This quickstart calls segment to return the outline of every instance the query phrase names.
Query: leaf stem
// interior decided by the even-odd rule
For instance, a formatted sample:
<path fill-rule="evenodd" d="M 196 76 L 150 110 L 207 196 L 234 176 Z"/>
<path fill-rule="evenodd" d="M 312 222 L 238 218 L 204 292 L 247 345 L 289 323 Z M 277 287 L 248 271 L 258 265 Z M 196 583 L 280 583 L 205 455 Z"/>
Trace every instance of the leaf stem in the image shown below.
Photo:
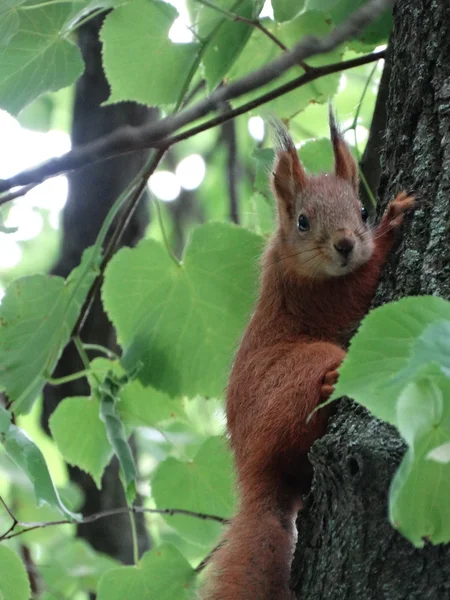
<path fill-rule="evenodd" d="M 176 256 L 173 251 L 170 245 L 165 228 L 163 221 L 161 209 L 158 198 L 154 197 L 153 199 L 153 203 L 155 207 L 158 222 L 163 239 L 164 245 L 170 257 L 179 268 L 181 263 Z"/>
<path fill-rule="evenodd" d="M 107 10 L 103 7 L 101 7 L 91 12 L 81 19 L 75 23 L 73 27 L 66 27 L 64 31 L 65 34 L 66 30 L 69 33 L 73 33 L 88 22 L 96 17 L 103 12 Z"/>
<path fill-rule="evenodd" d="M 139 561 L 139 551 L 138 544 L 137 529 L 136 524 L 135 513 L 132 506 L 128 505 L 129 511 L 129 515 L 131 527 L 132 538 L 133 552 L 133 556 L 134 564 L 137 565 Z"/>
<path fill-rule="evenodd" d="M 73 337 L 73 339 L 74 343 L 79 354 L 81 360 L 85 369 L 85 370 L 90 371 L 90 361 L 88 356 L 83 346 L 83 344 L 79 336 L 77 335 Z"/>
<path fill-rule="evenodd" d="M 43 2 L 31 5 L 26 6 L 22 5 L 17 8 L 20 10 L 27 11 L 42 8 L 53 5 L 62 4 L 67 4 L 67 0 L 45 0 Z"/>
<path fill-rule="evenodd" d="M 113 360 L 120 360 L 120 358 L 118 354 L 106 347 L 99 344 L 90 343 L 86 343 L 82 342 L 83 346 L 85 350 L 91 350 L 100 352 L 107 356 L 109 358 Z"/>
<path fill-rule="evenodd" d="M 48 384 L 55 385 L 60 385 L 74 381 L 82 378 L 86 376 L 90 373 L 90 369 L 84 369 L 84 370 L 74 373 L 58 378 L 53 378 L 49 376 L 45 378 Z"/>

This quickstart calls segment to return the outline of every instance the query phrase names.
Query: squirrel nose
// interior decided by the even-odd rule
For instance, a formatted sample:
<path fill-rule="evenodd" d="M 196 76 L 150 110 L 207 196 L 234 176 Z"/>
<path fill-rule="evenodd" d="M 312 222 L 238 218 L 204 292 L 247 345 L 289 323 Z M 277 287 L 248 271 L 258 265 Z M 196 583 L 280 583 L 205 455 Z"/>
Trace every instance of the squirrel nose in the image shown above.
<path fill-rule="evenodd" d="M 347 258 L 353 250 L 355 243 L 353 239 L 347 237 L 343 237 L 337 241 L 334 245 L 334 247 L 340 255 L 341 255 L 345 258 Z"/>

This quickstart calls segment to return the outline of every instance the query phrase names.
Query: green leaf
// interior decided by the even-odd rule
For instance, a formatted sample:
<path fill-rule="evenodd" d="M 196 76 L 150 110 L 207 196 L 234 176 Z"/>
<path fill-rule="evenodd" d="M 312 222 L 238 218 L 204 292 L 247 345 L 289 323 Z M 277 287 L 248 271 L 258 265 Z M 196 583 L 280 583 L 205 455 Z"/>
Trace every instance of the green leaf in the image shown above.
<path fill-rule="evenodd" d="M 13 114 L 17 114 L 25 106 L 45 91 L 54 91 L 69 85 L 78 79 L 83 71 L 83 62 L 78 48 L 59 34 L 71 10 L 70 4 L 52 4 L 31 10 L 21 11 L 19 29 L 6 47 L 0 47 L 0 106 Z"/>
<path fill-rule="evenodd" d="M 357 333 L 352 340 L 349 352 L 339 370 L 340 374 L 332 399 L 336 399 L 342 396 L 349 396 L 365 406 L 376 416 L 394 425 L 397 425 L 396 403 L 406 381 L 398 376 L 409 364 L 415 349 L 415 340 L 425 333 L 431 324 L 450 319 L 450 303 L 440 298 L 427 296 L 402 299 L 371 311 L 362 323 Z"/>
<path fill-rule="evenodd" d="M 323 103 L 336 93 L 340 78 L 340 74 L 332 74 L 300 87 L 279 98 L 265 104 L 263 108 L 257 109 L 257 113 L 263 116 L 269 113 L 274 113 L 280 118 L 289 118 L 303 109 L 310 103 Z M 328 15 L 317 11 L 312 11 L 300 15 L 293 20 L 280 24 L 275 23 L 269 19 L 261 19 L 262 24 L 288 48 L 293 47 L 299 40 L 308 35 L 326 36 L 331 30 L 332 25 Z M 282 54 L 282 50 L 261 31 L 255 30 L 235 64 L 228 74 L 230 80 L 236 79 L 264 66 Z M 281 85 L 299 76 L 305 71 L 299 66 L 292 68 L 271 83 L 256 91 L 245 95 L 244 100 L 248 101 Z M 341 54 L 336 51 L 331 53 L 313 57 L 306 62 L 312 66 L 318 66 L 341 60 Z"/>
<path fill-rule="evenodd" d="M 255 148 L 252 154 L 252 158 L 255 160 L 256 166 L 254 184 L 255 190 L 268 198 L 273 198 L 270 186 L 270 175 L 273 166 L 275 155 L 274 150 L 270 148 Z"/>
<path fill-rule="evenodd" d="M 450 493 L 450 463 L 431 460 L 428 454 L 436 448 L 450 442 L 450 381 L 435 368 L 429 371 L 418 381 L 409 384 L 402 393 L 397 404 L 397 417 L 399 430 L 408 443 L 409 448 L 391 484 L 389 508 L 391 521 L 395 527 L 417 547 L 423 547 L 425 539 L 437 544 L 448 542 L 450 538 L 450 504 L 448 500 Z"/>
<path fill-rule="evenodd" d="M 257 263 L 262 247 L 262 238 L 238 227 L 226 224 L 212 223 L 196 228 L 187 247 L 182 266 L 177 266 L 161 245 L 152 240 L 145 240 L 134 249 L 121 249 L 107 267 L 102 293 L 103 303 L 116 329 L 119 342 L 125 349 L 124 365 L 132 367 L 140 361 L 144 364 L 137 376 L 144 385 L 151 385 L 174 396 L 189 395 L 221 396 L 225 387 L 227 374 L 239 337 L 248 318 L 257 291 Z M 129 309 L 131 300 L 135 309 Z"/>
<path fill-rule="evenodd" d="M 118 567 L 119 563 L 108 556 L 97 552 L 84 540 L 65 540 L 61 543 L 52 546 L 50 551 L 52 558 L 43 568 L 38 567 L 46 587 L 50 589 L 60 598 L 69 598 L 74 595 L 75 590 L 84 589 L 94 592 L 101 576 L 111 570 Z"/>
<path fill-rule="evenodd" d="M 101 488 L 101 480 L 104 470 L 109 463 L 113 452 L 106 433 L 105 425 L 99 417 L 100 404 L 97 398 L 79 397 L 72 397 L 64 400 L 59 404 L 50 419 L 49 423 L 52 435 L 65 461 L 72 465 L 77 466 L 91 475 L 99 489 Z"/>
<path fill-rule="evenodd" d="M 377 416 L 396 426 L 409 448 L 391 484 L 389 511 L 391 523 L 417 547 L 423 546 L 425 539 L 437 544 L 450 541 L 450 463 L 437 454 L 450 445 L 450 371 L 448 366 L 450 319 L 450 302 L 429 296 L 409 298 L 378 308 L 367 316 L 353 340 L 349 353 L 340 370 L 340 375 L 333 398 L 349 394 Z"/>
<path fill-rule="evenodd" d="M 118 408 L 119 413 L 121 418 L 125 424 L 133 426 L 150 427 L 158 427 L 176 420 L 186 421 L 187 418 L 184 409 L 182 400 L 180 398 L 172 399 L 167 395 L 151 387 L 144 387 L 139 381 L 134 381 L 125 385 L 120 395 L 121 399 Z"/>
<path fill-rule="evenodd" d="M 31 592 L 28 576 L 24 565 L 16 553 L 12 550 L 4 545 L 0 545 L 0 598 L 7 600 L 29 600 Z"/>
<path fill-rule="evenodd" d="M 288 21 L 292 19 L 304 10 L 306 0 L 272 0 L 272 5 L 274 16 L 275 21 L 279 22 Z"/>
<path fill-rule="evenodd" d="M 204 66 L 206 79 L 210 91 L 216 87 L 231 67 L 243 49 L 254 29 L 252 25 L 241 21 L 235 20 L 208 6 L 202 6 L 198 18 L 198 31 L 202 39 L 211 39 L 203 56 L 202 61 Z M 251 0 L 217 0 L 212 3 L 222 9 L 247 19 L 257 18 L 263 6 L 263 2 Z"/>
<path fill-rule="evenodd" d="M 44 94 L 35 100 L 21 111 L 17 118 L 22 127 L 36 131 L 47 132 L 51 130 L 60 130 L 70 135 L 72 120 L 73 107 L 75 92 L 75 85 L 60 89 L 56 92 L 49 92 Z"/>
<path fill-rule="evenodd" d="M 329 11 L 329 9 L 336 5 L 340 0 L 306 0 L 306 9 L 308 10 L 325 11 Z"/>
<path fill-rule="evenodd" d="M 69 338 L 89 289 L 95 278 L 98 260 L 92 265 L 92 250 L 87 250 L 83 255 L 80 266 L 73 270 L 65 282 L 63 278 L 41 275 L 34 275 L 13 281 L 8 287 L 0 308 L 0 387 L 14 403 L 13 407 L 15 414 L 28 412 L 44 386 L 47 373 L 52 373 L 59 358 Z"/>
<path fill-rule="evenodd" d="M 116 9 L 107 16 L 101 31 L 101 37 L 103 44 L 103 66 L 112 91 L 107 103 L 131 100 L 150 105 L 165 105 L 174 103 L 178 100 L 188 75 L 196 62 L 200 45 L 196 43 L 176 44 L 170 41 L 168 37 L 169 30 L 178 13 L 170 4 L 157 0 L 134 0 L 129 3 Z"/>
<path fill-rule="evenodd" d="M 356 40 L 351 40 L 347 43 L 348 47 L 352 48 L 358 51 L 366 51 L 379 44 L 387 43 L 390 32 L 392 28 L 392 9 L 386 9 L 382 15 L 367 27 L 363 31 Z M 314 4 L 323 3 L 330 4 L 329 12 L 335 24 L 338 25 L 349 19 L 350 15 L 366 3 L 366 0 L 340 0 L 333 2 L 329 0 L 314 0 Z M 308 5 L 311 4 L 312 0 L 308 0 Z"/>
<path fill-rule="evenodd" d="M 145 599 L 170 600 L 188 600 L 191 596 L 195 577 L 195 573 L 193 569 L 175 547 L 166 544 L 145 553 L 137 566 L 122 567 L 111 570 L 103 575 L 99 582 L 97 593 L 97 600 L 141 600 Z"/>
<path fill-rule="evenodd" d="M 120 417 L 125 425 L 141 427 L 158 427 L 176 421 L 182 421 L 186 422 L 187 418 L 184 408 L 184 404 L 181 398 L 171 398 L 167 395 L 151 387 L 145 387 L 137 380 L 132 380 L 125 384 L 119 391 L 120 400 L 117 407 Z M 119 362 L 97 357 L 91 364 L 92 374 L 103 382 L 108 372 L 112 370 L 119 378 L 127 375 Z M 92 387 L 96 388 L 96 383 L 91 376 L 89 380 Z"/>
<path fill-rule="evenodd" d="M 0 438 L 7 454 L 15 464 L 23 470 L 30 480 L 33 485 L 38 505 L 46 503 L 53 507 L 58 509 L 64 515 L 77 520 L 78 516 L 69 511 L 62 502 L 54 485 L 52 480 L 44 457 L 39 449 L 29 437 L 20 429 L 14 425 L 10 424 L 8 430 L 0 434 Z"/>
<path fill-rule="evenodd" d="M 117 409 L 117 404 L 119 400 L 119 394 L 121 387 L 121 383 L 111 371 L 106 377 L 100 388 L 100 418 L 104 422 L 108 439 L 114 450 L 115 454 L 118 458 L 127 490 L 131 484 L 135 482 L 137 473 L 134 460 L 124 427 Z"/>
<path fill-rule="evenodd" d="M 125 4 L 130 0 L 77 0 L 76 2 L 72 2 L 72 11 L 65 25 L 65 29 L 70 29 L 78 24 L 77 22 L 91 13 L 100 9 L 104 9 L 105 10 L 115 8 Z"/>
<path fill-rule="evenodd" d="M 330 140 L 325 138 L 321 138 L 304 142 L 298 152 L 303 165 L 307 171 L 316 174 L 323 172 L 329 172 L 333 162 L 333 154 Z"/>
<path fill-rule="evenodd" d="M 4 224 L 3 216 L 1 214 L 0 217 L 0 233 L 8 234 L 15 233 L 17 232 L 19 228 L 17 227 L 9 227 Z"/>
<path fill-rule="evenodd" d="M 6 46 L 18 31 L 19 27 L 19 18 L 17 10 L 18 7 L 26 1 L 24 0 L 2 0 L 2 3 L 0 7 L 0 46 Z"/>
<path fill-rule="evenodd" d="M 204 442 L 193 460 L 186 462 L 170 457 L 160 464 L 155 473 L 152 480 L 152 494 L 158 508 L 165 508 L 173 506 L 187 510 L 228 518 L 233 515 L 234 506 L 232 457 L 223 438 L 219 437 L 211 437 Z M 176 515 L 164 517 L 167 523 L 177 530 L 179 534 L 194 543 L 205 546 L 215 542 L 223 527 L 221 523 Z"/>
<path fill-rule="evenodd" d="M 11 421 L 11 415 L 4 407 L 0 405 L 0 434 L 6 433 L 10 425 Z"/>
<path fill-rule="evenodd" d="M 263 195 L 259 192 L 255 192 L 248 199 L 244 207 L 246 209 L 243 215 L 242 225 L 255 232 L 263 235 L 268 236 L 274 231 L 275 223 L 275 204 L 273 199 Z"/>
<path fill-rule="evenodd" d="M 329 171 L 333 161 L 333 155 L 330 140 L 325 138 L 310 140 L 302 144 L 298 152 L 301 160 L 306 170 L 312 173 L 327 172 Z M 252 152 L 252 157 L 256 163 L 254 186 L 256 191 L 271 199 L 273 198 L 270 186 L 270 175 L 274 161 L 274 150 L 270 148 L 257 148 Z"/>
<path fill-rule="evenodd" d="M 441 463 L 450 463 L 450 442 L 445 443 L 440 445 L 436 447 L 429 451 L 426 458 Z"/>
<path fill-rule="evenodd" d="M 450 378 L 450 367 L 448 358 L 450 355 L 450 321 L 444 320 L 433 323 L 424 329 L 422 333 L 412 343 L 409 362 L 396 376 L 393 381 L 406 383 L 413 379 L 423 368 L 426 364 L 431 363 L 438 365 L 444 374 Z"/>

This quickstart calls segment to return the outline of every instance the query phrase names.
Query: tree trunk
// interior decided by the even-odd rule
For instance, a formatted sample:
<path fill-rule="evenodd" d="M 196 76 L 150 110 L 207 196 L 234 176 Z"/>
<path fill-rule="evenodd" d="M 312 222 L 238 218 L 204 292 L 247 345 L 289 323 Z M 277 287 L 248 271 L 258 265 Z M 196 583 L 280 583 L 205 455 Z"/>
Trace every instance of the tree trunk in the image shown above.
<path fill-rule="evenodd" d="M 110 207 L 143 165 L 148 152 L 136 152 L 96 164 L 90 167 L 75 171 L 69 175 L 69 196 L 63 212 L 63 236 L 60 257 L 51 273 L 65 277 L 80 261 L 83 250 L 93 244 Z M 105 107 L 99 106 L 109 96 L 109 88 L 102 70 L 100 46 L 98 35 L 103 17 L 97 17 L 79 29 L 79 43 L 86 65 L 85 72 L 77 84 L 72 133 L 72 142 L 74 146 L 83 144 L 104 135 L 125 124 L 138 125 L 155 116 L 155 112 L 134 103 L 126 103 Z M 123 514 L 78 527 L 78 535 L 88 540 L 95 549 L 108 554 L 125 563 L 133 563 L 132 540 L 129 515 Z M 106 470 L 102 480 L 102 490 L 98 491 L 90 476 L 76 468 L 69 468 L 70 478 L 82 488 L 85 500 L 81 511 L 86 515 L 126 505 L 123 491 L 119 478 L 117 460 L 113 460 Z M 97 296 L 81 335 L 84 342 L 97 343 L 113 349 L 115 344 L 114 331 L 103 310 L 101 302 Z M 61 400 L 67 397 L 89 395 L 89 388 L 84 378 L 61 386 L 47 386 L 44 395 L 43 427 L 48 431 L 48 418 Z M 122 245 L 134 245 L 143 235 L 148 222 L 148 197 L 144 197 L 133 217 L 122 240 Z M 68 344 L 55 371 L 55 377 L 60 377 L 83 369 L 74 344 Z M 149 547 L 143 515 L 136 515 L 139 546 L 141 552 Z"/>
<path fill-rule="evenodd" d="M 394 428 L 373 418 L 361 407 L 348 400 L 343 400 L 330 424 L 327 435 L 315 444 L 311 453 L 315 474 L 312 489 L 297 522 L 299 537 L 292 572 L 292 584 L 298 598 L 329 600 L 423 600 L 450 600 L 450 545 L 430 546 L 418 551 L 388 523 L 387 495 L 390 482 L 406 448 Z M 391 42 L 391 68 L 385 141 L 382 158 L 378 213 L 382 212 L 390 198 L 403 188 L 414 188 L 424 200 L 424 207 L 405 223 L 402 241 L 392 254 L 385 270 L 374 302 L 375 306 L 409 295 L 430 294 L 450 299 L 450 273 L 448 231 L 450 213 L 450 4 L 441 0 L 398 0 L 394 12 L 394 26 Z"/>

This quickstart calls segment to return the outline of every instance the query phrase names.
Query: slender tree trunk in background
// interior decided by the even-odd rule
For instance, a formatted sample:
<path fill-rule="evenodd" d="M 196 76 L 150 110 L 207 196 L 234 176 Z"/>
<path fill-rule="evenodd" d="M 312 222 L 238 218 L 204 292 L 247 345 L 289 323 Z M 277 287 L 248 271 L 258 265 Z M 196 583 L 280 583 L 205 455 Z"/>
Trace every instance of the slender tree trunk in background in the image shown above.
<path fill-rule="evenodd" d="M 312 490 L 298 519 L 299 539 L 293 565 L 292 582 L 298 598 L 328 600 L 450 600 L 450 545 L 428 546 L 418 551 L 389 525 L 387 518 L 387 496 L 389 484 L 406 448 L 393 428 L 372 418 L 363 408 L 344 399 L 330 424 L 328 434 L 316 443 L 311 453 L 315 474 Z M 426 205 L 405 225 L 403 240 L 391 257 L 382 277 L 375 305 L 391 301 L 408 295 L 431 294 L 450 299 L 450 271 L 448 225 L 450 221 L 450 4 L 441 0 L 398 0 L 394 12 L 394 28 L 391 40 L 391 72 L 379 196 L 381 213 L 390 199 L 403 188 L 413 188 L 423 197 Z"/>
<path fill-rule="evenodd" d="M 139 152 L 112 159 L 69 174 L 69 196 L 63 212 L 63 237 L 60 258 L 51 273 L 66 276 L 79 263 L 83 250 L 94 243 L 98 232 L 111 205 L 143 165 L 147 152 Z M 105 107 L 99 105 L 109 96 L 109 89 L 102 70 L 98 35 L 102 20 L 97 17 L 79 29 L 79 43 L 86 65 L 85 73 L 77 85 L 72 132 L 72 142 L 74 146 L 88 142 L 126 124 L 139 125 L 155 115 L 154 111 L 133 103 L 126 103 Z M 78 534 L 87 540 L 95 549 L 108 554 L 125 563 L 133 563 L 132 543 L 129 516 L 125 514 L 79 527 Z M 82 488 L 85 498 L 83 513 L 88 514 L 125 505 L 123 490 L 119 480 L 117 460 L 112 462 L 103 475 L 102 490 L 98 491 L 92 479 L 79 469 L 70 468 L 70 477 Z M 81 334 L 83 341 L 100 344 L 113 348 L 115 343 L 113 330 L 97 297 Z M 71 396 L 89 395 L 89 389 L 85 380 L 79 380 L 62 386 L 45 388 L 43 424 L 48 432 L 48 418 L 61 399 Z M 148 222 L 148 198 L 144 197 L 122 240 L 122 245 L 134 245 L 143 235 Z M 78 371 L 83 367 L 72 343 L 66 349 L 54 373 L 58 377 Z M 143 515 L 136 515 L 140 550 L 145 550 L 149 545 Z"/>
<path fill-rule="evenodd" d="M 364 205 L 368 209 L 371 219 L 375 214 L 376 210 L 367 191 L 366 186 L 367 185 L 375 198 L 379 184 L 381 171 L 381 165 L 380 156 L 384 146 L 386 127 L 386 112 L 390 81 L 391 67 L 391 60 L 390 45 L 389 45 L 380 82 L 369 135 L 365 150 L 360 162 L 360 167 L 366 182 L 360 181 L 360 196 Z"/>

